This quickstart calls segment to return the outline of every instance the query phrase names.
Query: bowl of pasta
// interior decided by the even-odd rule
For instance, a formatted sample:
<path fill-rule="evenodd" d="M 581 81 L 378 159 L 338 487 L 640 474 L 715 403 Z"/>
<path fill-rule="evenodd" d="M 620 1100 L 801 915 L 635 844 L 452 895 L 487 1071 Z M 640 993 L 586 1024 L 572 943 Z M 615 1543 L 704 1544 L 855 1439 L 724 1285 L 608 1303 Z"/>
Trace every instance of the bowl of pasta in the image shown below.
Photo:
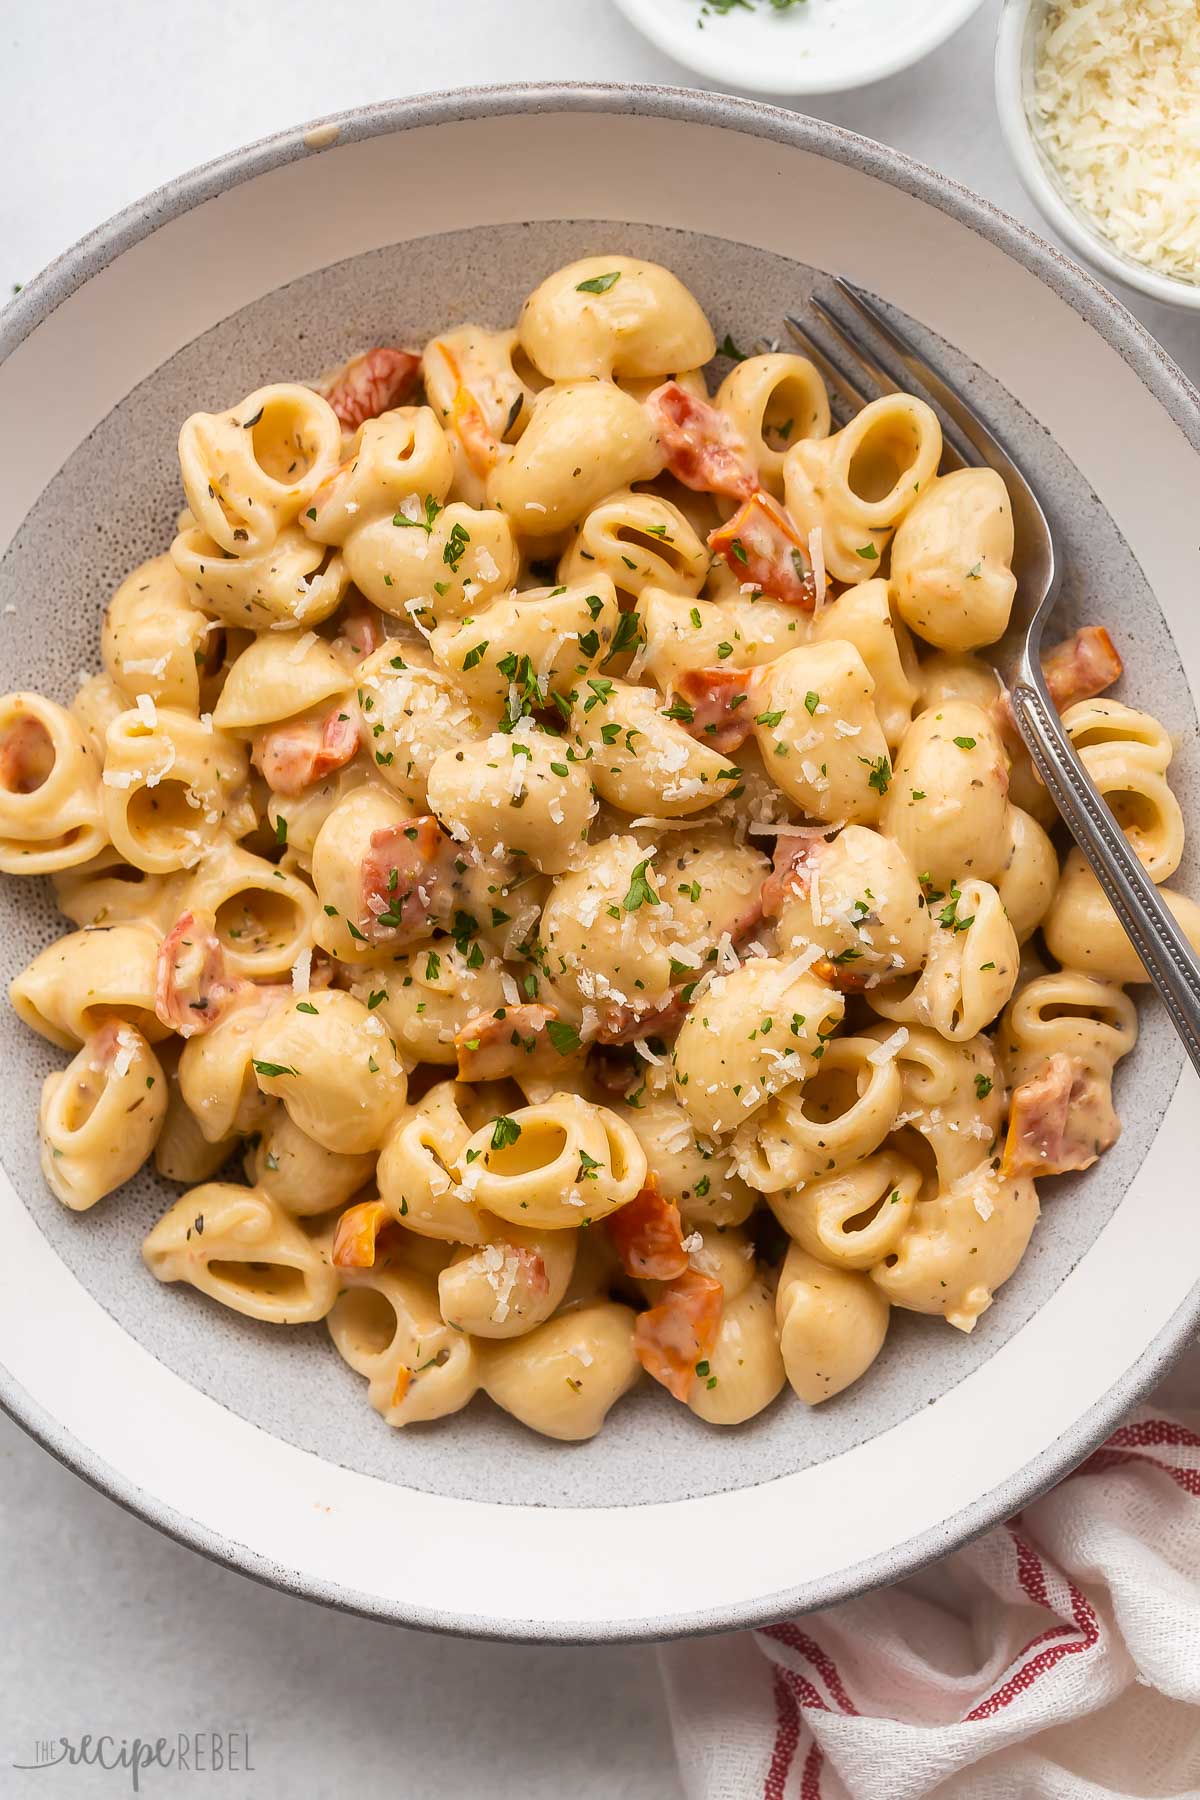
<path fill-rule="evenodd" d="M 192 1546 L 298 1593 L 388 1619 L 500 1637 L 624 1639 L 758 1623 L 890 1580 L 1013 1510 L 1087 1454 L 1196 1326 L 1200 1231 L 1187 1180 L 1191 1078 L 1133 952 L 1031 772 L 988 657 L 1013 605 L 1012 520 L 1000 479 L 943 472 L 939 415 L 911 394 L 840 414 L 814 365 L 769 343 L 832 271 L 865 284 L 973 395 L 1048 498 L 1066 569 L 1053 686 L 1073 741 L 1190 932 L 1200 626 L 1189 603 L 1200 401 L 1139 326 L 1093 280 L 997 212 L 905 158 L 817 121 L 681 90 L 491 89 L 388 106 L 277 137 L 179 181 L 77 246 L 0 316 L 0 404 L 22 433 L 0 499 L 0 900 L 5 982 L 0 1397 L 14 1416 L 88 1479 Z"/>

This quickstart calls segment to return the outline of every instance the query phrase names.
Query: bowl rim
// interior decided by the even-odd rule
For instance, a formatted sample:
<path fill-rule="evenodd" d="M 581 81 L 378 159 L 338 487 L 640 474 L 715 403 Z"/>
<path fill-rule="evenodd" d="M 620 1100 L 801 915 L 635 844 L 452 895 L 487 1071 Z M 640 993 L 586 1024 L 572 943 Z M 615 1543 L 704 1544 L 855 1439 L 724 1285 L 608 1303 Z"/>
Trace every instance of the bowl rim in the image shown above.
<path fill-rule="evenodd" d="M 1026 34 L 1040 0 L 1006 0 L 998 25 L 994 61 L 995 100 L 1001 131 L 1023 186 L 1048 222 L 1074 250 L 1109 277 L 1150 298 L 1187 312 L 1200 311 L 1200 282 L 1193 284 L 1143 265 L 1119 251 L 1063 193 L 1039 147 L 1026 108 L 1022 75 L 1022 62 Z"/>
<path fill-rule="evenodd" d="M 904 43 L 891 54 L 867 64 L 865 74 L 851 81 L 828 75 L 795 76 L 781 82 L 778 65 L 746 51 L 734 52 L 727 36 L 722 33 L 711 52 L 703 39 L 695 43 L 697 54 L 685 53 L 681 46 L 692 45 L 696 34 L 685 29 L 690 22 L 681 13 L 677 25 L 669 24 L 657 0 L 613 0 L 618 10 L 656 48 L 711 80 L 756 93 L 805 95 L 851 92 L 902 72 L 935 51 L 977 11 L 984 0 L 943 0 L 944 14 L 931 24 L 914 23 Z"/>
<path fill-rule="evenodd" d="M 352 109 L 280 131 L 173 178 L 93 230 L 34 277 L 0 314 L 0 363 L 83 284 L 165 223 L 229 189 L 290 162 L 360 139 L 488 117 L 574 111 L 638 114 L 743 132 L 857 168 L 959 220 L 1043 281 L 1113 347 L 1193 446 L 1200 453 L 1200 392 L 1124 305 L 1079 264 L 990 202 L 913 158 L 836 125 L 750 99 L 663 85 L 548 82 L 453 89 Z M 1027 1504 L 1081 1462 L 1158 1380 L 1200 1326 L 1200 1281 L 1121 1379 L 1065 1433 L 999 1486 L 933 1527 L 870 1559 L 791 1589 L 697 1614 L 625 1620 L 562 1621 L 531 1631 L 528 1621 L 478 1617 L 392 1602 L 290 1570 L 161 1502 L 82 1445 L 7 1371 L 0 1369 L 0 1407 L 59 1461 L 123 1507 L 178 1542 L 267 1585 L 353 1613 L 407 1626 L 493 1640 L 568 1643 L 653 1641 L 758 1626 L 833 1604 L 894 1581 L 959 1547 Z"/>

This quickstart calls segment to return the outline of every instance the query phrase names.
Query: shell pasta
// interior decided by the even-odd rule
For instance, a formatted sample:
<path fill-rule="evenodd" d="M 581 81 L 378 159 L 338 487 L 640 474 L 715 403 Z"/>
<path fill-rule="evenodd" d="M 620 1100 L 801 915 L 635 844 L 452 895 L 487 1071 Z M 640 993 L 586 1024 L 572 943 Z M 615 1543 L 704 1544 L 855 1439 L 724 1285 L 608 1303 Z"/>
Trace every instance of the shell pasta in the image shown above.
<path fill-rule="evenodd" d="M 284 379 L 182 423 L 178 536 L 117 586 L 100 624 L 99 663 L 69 704 L 24 691 L 0 698 L 0 871 L 51 878 L 69 929 L 11 982 L 17 1016 L 63 1059 L 43 1086 L 36 1130 L 46 1185 L 72 1211 L 99 1205 L 147 1164 L 179 1190 L 143 1243 L 145 1269 L 263 1325 L 324 1323 L 349 1385 L 393 1429 L 486 1405 L 557 1441 L 588 1439 L 637 1385 L 713 1427 L 739 1425 L 790 1392 L 806 1407 L 829 1403 L 885 1353 L 895 1308 L 968 1333 L 1018 1266 L 1038 1223 L 1044 1179 L 1091 1166 L 1119 1137 L 1118 1062 L 1135 1049 L 1141 965 L 1089 869 L 1063 842 L 985 653 L 1005 632 L 1016 589 L 1010 497 L 990 470 L 943 473 L 939 418 L 917 397 L 893 393 L 839 423 L 818 369 L 800 355 L 716 356 L 713 326 L 671 270 L 604 253 L 547 274 L 509 328 L 455 322 L 424 346 L 374 347 L 318 379 Z M 1169 733 L 1150 715 L 1110 696 L 1121 658 L 1100 624 L 1049 652 L 1046 676 L 1074 744 L 1152 879 L 1171 882 L 1184 852 Z M 1198 947 L 1200 906 L 1163 892 Z"/>

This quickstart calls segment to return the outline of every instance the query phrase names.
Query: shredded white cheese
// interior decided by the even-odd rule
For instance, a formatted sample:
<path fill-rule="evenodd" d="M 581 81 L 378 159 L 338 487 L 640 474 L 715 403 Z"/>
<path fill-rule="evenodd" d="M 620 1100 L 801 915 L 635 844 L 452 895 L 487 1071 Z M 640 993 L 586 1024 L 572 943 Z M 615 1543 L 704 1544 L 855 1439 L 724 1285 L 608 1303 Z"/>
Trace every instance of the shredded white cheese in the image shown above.
<path fill-rule="evenodd" d="M 909 1038 L 909 1033 L 907 1027 L 901 1026 L 874 1049 L 867 1053 L 867 1061 L 876 1066 L 880 1066 L 894 1059 L 907 1043 Z"/>
<path fill-rule="evenodd" d="M 301 635 L 287 653 L 286 659 L 289 664 L 297 664 L 303 661 L 312 645 L 317 642 L 316 632 L 308 631 Z"/>
<path fill-rule="evenodd" d="M 166 748 L 167 754 L 161 765 L 156 769 L 149 772 L 146 777 L 146 787 L 151 788 L 156 787 L 174 766 L 176 759 L 176 750 L 173 743 L 168 742 Z M 201 802 L 196 799 L 195 803 L 198 808 Z M 187 793 L 191 798 L 191 789 Z"/>
<path fill-rule="evenodd" d="M 1032 116 L 1033 129 L 1069 195 L 1117 249 L 1140 263 L 1189 282 L 1200 283 L 1200 11 L 1195 0 L 1058 0 L 1047 8 L 1037 36 Z"/>
<path fill-rule="evenodd" d="M 113 1062 L 113 1074 L 115 1079 L 120 1080 L 124 1078 L 138 1053 L 140 1039 L 131 1029 L 123 1027 L 118 1030 L 116 1040 L 118 1047 L 117 1054 Z"/>
<path fill-rule="evenodd" d="M 815 593 L 814 616 L 823 608 L 827 597 L 827 573 L 823 550 L 823 532 L 821 527 L 815 527 L 810 531 L 808 539 L 809 557 L 813 573 Z"/>
<path fill-rule="evenodd" d="M 825 953 L 820 945 L 810 944 L 784 967 L 780 976 L 780 992 L 785 991 L 790 984 L 808 971 Z"/>

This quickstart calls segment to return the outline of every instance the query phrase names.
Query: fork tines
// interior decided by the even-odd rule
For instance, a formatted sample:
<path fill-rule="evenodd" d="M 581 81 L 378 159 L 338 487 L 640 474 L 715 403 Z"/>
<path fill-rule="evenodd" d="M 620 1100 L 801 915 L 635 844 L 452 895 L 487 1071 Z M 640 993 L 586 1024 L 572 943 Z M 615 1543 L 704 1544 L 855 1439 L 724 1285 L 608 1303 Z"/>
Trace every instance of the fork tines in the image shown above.
<path fill-rule="evenodd" d="M 802 322 L 790 314 L 785 318 L 789 331 L 852 413 L 860 410 L 872 397 L 904 391 L 901 384 L 867 345 L 847 320 L 814 293 L 808 304 L 825 332 L 834 342 L 842 357 L 873 390 L 870 394 L 850 379 Z M 934 392 L 934 380 L 923 381 L 918 368 L 926 368 L 914 349 L 890 330 L 885 320 L 841 277 L 833 277 L 839 292 L 872 326 L 901 360 L 912 381 L 926 389 L 937 404 L 942 394 Z M 979 461 L 947 433 L 944 420 L 942 468 L 944 472 Z"/>
<path fill-rule="evenodd" d="M 868 403 L 870 396 L 855 385 L 826 353 L 797 317 L 788 314 L 785 320 L 789 333 L 816 367 L 830 388 L 851 415 L 859 411 Z"/>

